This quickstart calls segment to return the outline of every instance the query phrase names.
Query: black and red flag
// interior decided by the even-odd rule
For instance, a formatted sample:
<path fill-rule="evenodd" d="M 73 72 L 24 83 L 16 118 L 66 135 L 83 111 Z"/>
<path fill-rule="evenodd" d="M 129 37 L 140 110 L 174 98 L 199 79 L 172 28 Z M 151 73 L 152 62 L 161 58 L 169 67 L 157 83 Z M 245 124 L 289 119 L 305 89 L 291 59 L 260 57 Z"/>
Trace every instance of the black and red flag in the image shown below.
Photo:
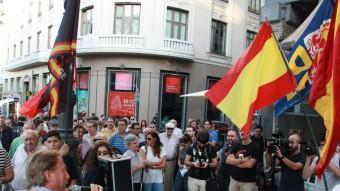
<path fill-rule="evenodd" d="M 66 107 L 71 104 L 72 86 L 75 81 L 74 79 L 76 55 L 76 46 L 79 14 L 80 0 L 65 0 L 64 6 L 65 10 L 64 15 L 59 28 L 57 36 L 48 61 L 48 67 L 52 77 L 50 83 L 48 84 L 34 96 L 30 98 L 27 102 L 25 102 L 21 108 L 20 113 L 29 117 L 32 118 L 41 111 L 50 102 L 50 110 L 49 112 L 51 117 L 66 111 Z"/>

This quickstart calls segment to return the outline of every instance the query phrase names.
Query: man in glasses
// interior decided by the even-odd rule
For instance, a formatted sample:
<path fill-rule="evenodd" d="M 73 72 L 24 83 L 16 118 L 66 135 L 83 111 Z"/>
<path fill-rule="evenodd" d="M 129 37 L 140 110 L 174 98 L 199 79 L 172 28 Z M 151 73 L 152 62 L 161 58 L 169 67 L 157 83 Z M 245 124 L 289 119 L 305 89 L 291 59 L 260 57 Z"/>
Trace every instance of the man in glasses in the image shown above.
<path fill-rule="evenodd" d="M 177 148 L 179 141 L 179 137 L 177 137 L 174 133 L 175 125 L 170 122 L 165 125 L 166 131 L 166 132 L 160 134 L 159 136 L 165 150 L 167 154 L 166 157 L 167 161 L 166 162 L 165 175 L 164 186 L 164 190 L 167 191 L 171 191 L 172 189 L 173 181 L 175 173 L 176 161 L 177 152 Z"/>

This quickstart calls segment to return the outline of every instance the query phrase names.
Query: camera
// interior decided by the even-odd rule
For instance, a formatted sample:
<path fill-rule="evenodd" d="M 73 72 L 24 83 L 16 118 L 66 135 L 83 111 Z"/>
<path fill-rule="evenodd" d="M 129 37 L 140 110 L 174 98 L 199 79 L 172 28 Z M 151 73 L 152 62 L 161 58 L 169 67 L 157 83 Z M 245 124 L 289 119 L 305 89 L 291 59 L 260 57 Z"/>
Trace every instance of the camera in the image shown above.
<path fill-rule="evenodd" d="M 313 143 L 309 143 L 309 144 L 305 142 L 301 144 L 304 145 L 304 152 L 307 156 L 318 155 L 318 151 L 316 147 Z"/>
<path fill-rule="evenodd" d="M 275 139 L 268 139 L 267 141 L 268 145 L 267 148 L 268 152 L 273 153 L 275 153 L 276 149 L 276 147 L 280 147 L 280 143 L 279 140 Z"/>

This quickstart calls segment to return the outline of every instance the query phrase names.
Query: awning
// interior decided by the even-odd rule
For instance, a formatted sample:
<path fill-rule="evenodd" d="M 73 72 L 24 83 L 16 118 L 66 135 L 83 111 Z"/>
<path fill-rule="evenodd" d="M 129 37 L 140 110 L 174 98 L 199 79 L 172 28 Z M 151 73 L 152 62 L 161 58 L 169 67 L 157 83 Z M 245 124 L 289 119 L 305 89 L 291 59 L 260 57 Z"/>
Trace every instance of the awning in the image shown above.
<path fill-rule="evenodd" d="M 205 93 L 209 90 L 203 90 L 205 91 L 201 91 L 187 94 L 182 95 L 179 97 L 205 97 Z"/>
<path fill-rule="evenodd" d="M 12 98 L 7 98 L 9 99 L 0 100 L 0 106 L 2 106 L 4 104 L 11 103 L 9 102 L 14 102 L 14 99 Z"/>

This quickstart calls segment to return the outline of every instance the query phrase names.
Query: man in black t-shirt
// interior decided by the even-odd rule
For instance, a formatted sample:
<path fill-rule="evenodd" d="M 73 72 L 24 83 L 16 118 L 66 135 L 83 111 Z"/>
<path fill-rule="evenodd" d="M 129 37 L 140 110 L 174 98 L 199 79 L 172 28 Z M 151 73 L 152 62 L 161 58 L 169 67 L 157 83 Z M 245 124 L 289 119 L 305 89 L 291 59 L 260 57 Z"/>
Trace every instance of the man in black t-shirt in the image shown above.
<path fill-rule="evenodd" d="M 238 144 L 232 149 L 231 153 L 227 158 L 226 163 L 233 166 L 232 170 L 230 183 L 229 187 L 229 191 L 251 191 L 255 188 L 256 184 L 256 163 L 259 157 L 258 156 L 259 152 L 258 145 L 250 139 L 250 135 L 245 133 L 241 132 L 242 143 Z"/>
<path fill-rule="evenodd" d="M 206 181 L 211 177 L 212 169 L 217 166 L 217 158 L 216 151 L 213 146 L 208 143 L 209 139 L 209 132 L 201 132 L 197 134 L 196 142 L 189 149 L 186 154 L 185 165 L 190 167 L 188 174 L 189 175 L 188 180 L 188 191 L 206 191 Z"/>
<path fill-rule="evenodd" d="M 304 182 L 302 177 L 302 173 L 306 158 L 305 154 L 300 151 L 300 143 L 301 139 L 299 135 L 298 134 L 294 134 L 289 137 L 289 154 L 287 157 L 282 154 L 280 149 L 276 146 L 276 153 L 275 153 L 281 165 L 281 177 L 279 187 L 279 191 L 292 191 L 290 190 L 299 191 L 304 191 Z"/>
<path fill-rule="evenodd" d="M 217 172 L 217 179 L 219 186 L 219 190 L 217 191 L 228 191 L 229 189 L 230 178 L 232 169 L 232 165 L 228 165 L 226 162 L 226 160 L 228 156 L 231 152 L 234 146 L 237 145 L 238 141 L 238 138 L 237 131 L 234 129 L 230 130 L 229 130 L 227 134 L 227 141 L 225 145 L 221 151 L 220 156 L 221 154 Z"/>

